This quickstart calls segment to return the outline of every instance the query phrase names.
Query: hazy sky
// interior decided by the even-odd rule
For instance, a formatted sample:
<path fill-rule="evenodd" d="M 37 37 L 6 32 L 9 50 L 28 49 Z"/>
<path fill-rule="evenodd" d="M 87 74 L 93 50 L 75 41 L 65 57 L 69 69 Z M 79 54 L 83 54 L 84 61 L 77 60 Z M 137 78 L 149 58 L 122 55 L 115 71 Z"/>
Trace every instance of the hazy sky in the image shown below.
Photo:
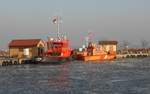
<path fill-rule="evenodd" d="M 116 40 L 121 41 L 126 40 L 135 44 L 140 44 L 140 40 L 144 39 L 145 40 L 150 41 L 150 0 L 0 0 L 0 48 L 6 48 L 8 43 L 11 39 L 26 38 L 40 38 L 45 39 L 49 36 L 56 33 L 56 27 L 49 18 L 59 13 L 62 17 L 63 22 L 61 26 L 62 33 L 66 32 L 69 37 L 71 41 L 71 45 L 73 46 L 77 45 L 78 46 L 84 43 L 84 38 L 87 34 L 88 30 L 89 31 L 93 32 L 93 40 L 102 40 L 106 39 L 109 40 Z"/>

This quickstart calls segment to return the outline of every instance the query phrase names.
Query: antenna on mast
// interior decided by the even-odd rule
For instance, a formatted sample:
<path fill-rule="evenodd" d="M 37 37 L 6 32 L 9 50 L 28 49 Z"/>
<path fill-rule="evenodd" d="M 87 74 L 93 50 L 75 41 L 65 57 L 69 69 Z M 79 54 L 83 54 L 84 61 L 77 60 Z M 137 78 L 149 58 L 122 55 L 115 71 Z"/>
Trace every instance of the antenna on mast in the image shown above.
<path fill-rule="evenodd" d="M 57 16 L 57 36 L 60 41 L 60 16 Z"/>

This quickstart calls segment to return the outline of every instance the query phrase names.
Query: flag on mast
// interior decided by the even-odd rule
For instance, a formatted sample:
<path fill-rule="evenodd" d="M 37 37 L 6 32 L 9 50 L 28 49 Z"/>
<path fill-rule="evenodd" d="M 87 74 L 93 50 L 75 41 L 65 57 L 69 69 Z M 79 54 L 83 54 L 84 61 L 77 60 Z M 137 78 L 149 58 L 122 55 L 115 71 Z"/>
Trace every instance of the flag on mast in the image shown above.
<path fill-rule="evenodd" d="M 52 18 L 54 19 L 51 21 L 55 24 L 59 23 L 58 22 L 58 17 L 56 16 Z"/>
<path fill-rule="evenodd" d="M 91 39 L 93 35 L 93 33 L 92 32 L 88 32 L 88 35 L 87 36 Z"/>
<path fill-rule="evenodd" d="M 52 22 L 55 24 L 59 24 L 62 23 L 62 20 L 60 16 L 55 16 L 52 18 Z"/>

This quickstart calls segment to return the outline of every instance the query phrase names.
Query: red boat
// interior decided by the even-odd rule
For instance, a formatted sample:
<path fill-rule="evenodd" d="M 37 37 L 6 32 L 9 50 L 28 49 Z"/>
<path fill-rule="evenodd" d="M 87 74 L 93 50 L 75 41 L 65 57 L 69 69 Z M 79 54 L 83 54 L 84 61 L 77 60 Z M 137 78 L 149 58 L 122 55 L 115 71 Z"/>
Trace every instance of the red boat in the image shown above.
<path fill-rule="evenodd" d="M 65 38 L 57 39 L 59 38 L 50 38 L 47 43 L 47 51 L 45 53 L 46 61 L 50 62 L 54 62 L 65 61 L 70 58 L 71 54 L 71 48 L 69 48 L 69 40 Z"/>
<path fill-rule="evenodd" d="M 57 16 L 53 19 L 53 23 L 56 24 L 57 24 L 57 37 L 48 37 L 47 46 L 47 50 L 44 55 L 46 59 L 46 62 L 61 62 L 65 61 L 70 58 L 71 54 L 71 48 L 69 46 L 69 41 L 66 36 L 64 36 L 60 35 L 59 28 L 60 20 L 59 22 L 60 18 L 61 17 Z"/>

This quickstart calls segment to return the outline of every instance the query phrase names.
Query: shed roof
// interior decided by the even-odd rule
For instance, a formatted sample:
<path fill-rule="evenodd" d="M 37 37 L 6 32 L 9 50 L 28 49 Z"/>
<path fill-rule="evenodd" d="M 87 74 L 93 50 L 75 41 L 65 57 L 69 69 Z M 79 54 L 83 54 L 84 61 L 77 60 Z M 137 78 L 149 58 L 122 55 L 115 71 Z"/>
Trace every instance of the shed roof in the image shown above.
<path fill-rule="evenodd" d="M 119 42 L 115 41 L 99 41 L 99 44 L 113 44 L 115 45 Z"/>
<path fill-rule="evenodd" d="M 9 47 L 26 47 L 37 46 L 38 44 L 41 40 L 42 39 L 14 39 L 16 40 L 11 40 L 10 44 L 9 42 Z"/>

